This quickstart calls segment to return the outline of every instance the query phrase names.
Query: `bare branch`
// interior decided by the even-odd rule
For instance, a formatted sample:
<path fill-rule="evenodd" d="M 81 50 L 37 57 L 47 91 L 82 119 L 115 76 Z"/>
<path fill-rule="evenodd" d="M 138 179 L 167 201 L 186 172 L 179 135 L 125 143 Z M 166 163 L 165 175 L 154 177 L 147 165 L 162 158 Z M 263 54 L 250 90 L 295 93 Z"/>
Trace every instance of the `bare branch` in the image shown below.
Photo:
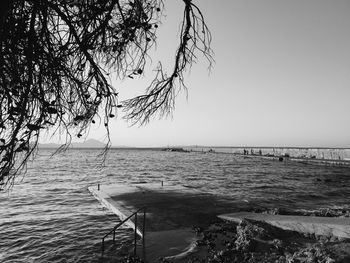
<path fill-rule="evenodd" d="M 28 160 L 36 151 L 40 134 L 45 130 L 67 135 L 66 142 L 58 151 L 67 149 L 73 136 L 81 137 L 89 132 L 90 127 L 96 123 L 96 119 L 102 120 L 106 130 L 107 140 L 106 151 L 110 145 L 109 130 L 110 119 L 115 118 L 120 107 L 117 89 L 111 85 L 109 75 L 114 72 L 121 79 L 131 76 L 141 76 L 149 59 L 148 52 L 155 44 L 157 27 L 160 22 L 163 6 L 163 0 L 69 0 L 65 1 L 53 0 L 12 0 L 3 13 L 0 23 L 0 190 L 12 185 L 17 174 L 24 169 Z M 211 36 L 198 7 L 188 0 L 183 0 L 185 4 L 179 47 L 176 53 L 174 68 L 169 76 L 164 72 L 161 63 L 157 69 L 157 74 L 147 90 L 147 94 L 124 102 L 129 119 L 144 124 L 155 114 L 168 115 L 174 108 L 175 98 L 179 89 L 185 88 L 183 74 L 197 58 L 200 53 L 206 57 L 211 65 L 212 61 L 212 53 L 210 49 Z"/>
<path fill-rule="evenodd" d="M 138 124 L 143 125 L 149 122 L 151 118 L 158 114 L 160 117 L 172 115 L 175 105 L 175 99 L 178 92 L 182 88 L 186 89 L 184 82 L 184 74 L 192 65 L 197 59 L 196 53 L 201 53 L 208 60 L 210 69 L 213 61 L 212 52 L 210 47 L 211 39 L 211 35 L 205 22 L 203 15 L 198 7 L 189 0 L 183 0 L 185 4 L 183 19 L 181 29 L 179 46 L 176 52 L 174 67 L 170 75 L 167 75 L 163 70 L 161 62 L 159 64 L 155 78 L 147 89 L 147 94 L 136 97 L 123 102 L 124 110 L 127 113 L 125 118 L 129 120 L 134 124 Z"/>

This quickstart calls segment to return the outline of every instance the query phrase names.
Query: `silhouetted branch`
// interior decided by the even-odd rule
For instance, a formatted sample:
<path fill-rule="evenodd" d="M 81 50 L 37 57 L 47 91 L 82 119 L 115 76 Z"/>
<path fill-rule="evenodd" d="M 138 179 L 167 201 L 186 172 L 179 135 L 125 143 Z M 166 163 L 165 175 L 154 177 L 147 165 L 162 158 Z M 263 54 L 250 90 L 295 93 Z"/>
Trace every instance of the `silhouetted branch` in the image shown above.
<path fill-rule="evenodd" d="M 163 71 L 162 64 L 158 65 L 156 76 L 150 85 L 147 90 L 147 94 L 130 99 L 123 102 L 124 109 L 127 114 L 125 118 L 132 121 L 134 124 L 138 123 L 142 125 L 149 122 L 150 118 L 157 114 L 161 117 L 170 115 L 174 109 L 175 105 L 175 98 L 178 92 L 182 88 L 186 88 L 183 75 L 191 66 L 197 59 L 196 53 L 200 53 L 205 56 L 209 63 L 210 69 L 213 61 L 212 55 L 212 51 L 210 47 L 211 39 L 211 35 L 206 24 L 205 24 L 203 15 L 197 6 L 190 0 L 183 0 L 185 4 L 183 19 L 180 36 L 180 43 L 176 53 L 174 68 L 169 76 Z"/>
<path fill-rule="evenodd" d="M 109 77 L 112 72 L 122 79 L 130 75 L 142 75 L 148 58 L 148 52 L 156 40 L 156 30 L 160 21 L 163 5 L 163 0 L 134 0 L 130 1 L 118 0 L 11 0 L 9 5 L 2 3 L 0 7 L 5 7 L 0 22 L 0 190 L 13 184 L 14 177 L 24 168 L 30 156 L 35 152 L 41 132 L 47 130 L 66 135 L 66 143 L 57 151 L 66 150 L 73 136 L 81 137 L 89 131 L 90 126 L 96 123 L 96 118 L 102 120 L 107 136 L 107 149 L 110 145 L 109 132 L 109 121 L 116 116 L 120 107 L 117 90 L 111 84 Z M 210 46 L 211 37 L 200 10 L 190 0 L 184 0 L 185 6 L 179 47 L 176 53 L 174 69 L 170 75 L 165 74 L 160 63 L 155 77 L 145 95 L 124 102 L 130 120 L 145 123 L 155 114 L 166 115 L 172 112 L 177 92 L 180 88 L 185 87 L 183 74 L 197 58 L 197 53 L 201 53 L 208 59 L 210 66 L 212 61 Z"/>

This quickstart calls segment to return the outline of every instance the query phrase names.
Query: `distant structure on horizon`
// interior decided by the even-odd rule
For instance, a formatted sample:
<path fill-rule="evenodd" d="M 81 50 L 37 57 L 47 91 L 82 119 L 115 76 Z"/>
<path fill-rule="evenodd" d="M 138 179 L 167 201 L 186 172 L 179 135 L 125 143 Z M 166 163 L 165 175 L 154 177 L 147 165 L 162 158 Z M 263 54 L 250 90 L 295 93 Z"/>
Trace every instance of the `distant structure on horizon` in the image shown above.
<path fill-rule="evenodd" d="M 105 148 L 106 146 L 106 144 L 94 139 L 89 139 L 83 142 L 72 142 L 69 148 Z M 62 145 L 60 144 L 52 143 L 48 143 L 46 144 L 39 144 L 38 148 L 48 148 L 55 149 L 60 147 Z"/>
<path fill-rule="evenodd" d="M 350 148 L 326 148 L 290 147 L 212 147 L 194 146 L 189 147 L 184 147 L 184 149 L 188 151 L 203 152 L 209 152 L 228 153 L 253 156 L 278 157 L 294 158 L 303 159 L 327 160 L 342 161 L 350 161 Z"/>

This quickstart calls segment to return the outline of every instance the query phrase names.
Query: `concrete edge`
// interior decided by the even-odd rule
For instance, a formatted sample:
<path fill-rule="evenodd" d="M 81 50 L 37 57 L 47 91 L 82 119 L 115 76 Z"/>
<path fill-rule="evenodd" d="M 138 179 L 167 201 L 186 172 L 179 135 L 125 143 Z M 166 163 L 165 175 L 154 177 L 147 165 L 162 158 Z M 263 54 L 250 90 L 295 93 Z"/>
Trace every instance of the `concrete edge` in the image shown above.
<path fill-rule="evenodd" d="M 112 204 L 114 202 L 113 201 L 110 196 L 101 189 L 101 187 L 99 191 L 96 186 L 92 186 L 88 187 L 88 189 L 93 196 L 99 201 L 101 205 L 119 217 L 121 221 L 125 220 L 128 216 L 132 214 L 135 211 L 130 211 L 129 215 L 124 214 L 122 211 Z M 123 224 L 135 230 L 135 225 L 133 221 L 130 219 Z M 136 231 L 138 235 L 142 238 L 143 237 L 142 232 L 139 228 L 136 228 Z"/>
<path fill-rule="evenodd" d="M 97 186 L 90 186 L 89 185 L 88 190 L 97 200 L 102 206 L 106 208 L 110 211 L 115 214 L 122 220 L 126 219 L 129 215 L 126 215 L 119 209 L 112 204 L 113 202 L 112 198 L 105 192 L 104 192 L 102 187 L 100 187 L 99 191 Z M 196 240 L 195 239 L 186 249 L 185 247 L 184 251 L 178 254 L 165 257 L 165 259 L 170 260 L 172 260 L 181 259 L 186 257 L 197 250 L 198 248 Z M 129 220 L 124 223 L 135 231 L 135 225 L 133 221 Z M 142 232 L 137 227 L 136 231 L 138 235 L 142 238 L 143 238 Z M 132 214 L 132 211 L 130 211 L 130 214 Z"/>
<path fill-rule="evenodd" d="M 332 236 L 349 239 L 350 237 L 350 226 L 346 224 L 345 225 L 337 224 L 330 222 L 326 222 L 326 219 L 321 217 L 324 222 L 313 222 L 309 220 L 305 221 L 293 219 L 289 219 L 288 216 L 284 216 L 287 218 L 282 220 L 276 217 L 276 219 L 268 218 L 252 218 L 248 216 L 233 213 L 234 214 L 228 214 L 218 215 L 218 218 L 236 223 L 240 223 L 244 220 L 253 221 L 260 221 L 285 230 L 290 230 L 303 233 L 314 234 L 319 235 Z M 310 217 L 305 216 L 305 218 L 310 219 Z"/>
<path fill-rule="evenodd" d="M 185 258 L 191 254 L 197 251 L 198 248 L 197 241 L 193 241 L 188 247 L 184 249 L 184 251 L 176 255 L 170 256 L 165 257 L 164 259 L 168 260 L 172 260 L 181 259 Z"/>

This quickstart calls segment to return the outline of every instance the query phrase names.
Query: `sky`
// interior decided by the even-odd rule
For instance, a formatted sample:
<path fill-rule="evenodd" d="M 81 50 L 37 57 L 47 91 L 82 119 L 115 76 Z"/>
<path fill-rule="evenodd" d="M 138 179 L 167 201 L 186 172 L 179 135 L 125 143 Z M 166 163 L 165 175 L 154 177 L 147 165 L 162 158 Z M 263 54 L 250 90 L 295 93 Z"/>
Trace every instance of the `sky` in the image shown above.
<path fill-rule="evenodd" d="M 201 55 L 186 77 L 187 92 L 181 92 L 177 98 L 175 112 L 171 118 L 153 120 L 145 127 L 131 126 L 120 117 L 111 123 L 111 138 L 113 146 L 132 146 L 147 147 L 185 145 L 231 146 L 334 147 L 350 147 L 350 0 L 193 0 L 202 11 L 212 34 L 212 46 L 215 62 L 213 68 L 209 73 L 207 61 Z M 151 67 L 156 67 L 158 58 L 170 69 L 174 58 L 183 8 L 183 1 L 165 0 L 165 16 L 158 32 L 158 43 L 153 55 Z M 145 72 L 145 78 L 133 80 L 112 80 L 119 93 L 122 99 L 142 93 L 148 84 L 153 72 Z M 105 137 L 105 130 L 101 127 L 91 129 L 86 139 L 92 138 L 103 141 Z"/>

